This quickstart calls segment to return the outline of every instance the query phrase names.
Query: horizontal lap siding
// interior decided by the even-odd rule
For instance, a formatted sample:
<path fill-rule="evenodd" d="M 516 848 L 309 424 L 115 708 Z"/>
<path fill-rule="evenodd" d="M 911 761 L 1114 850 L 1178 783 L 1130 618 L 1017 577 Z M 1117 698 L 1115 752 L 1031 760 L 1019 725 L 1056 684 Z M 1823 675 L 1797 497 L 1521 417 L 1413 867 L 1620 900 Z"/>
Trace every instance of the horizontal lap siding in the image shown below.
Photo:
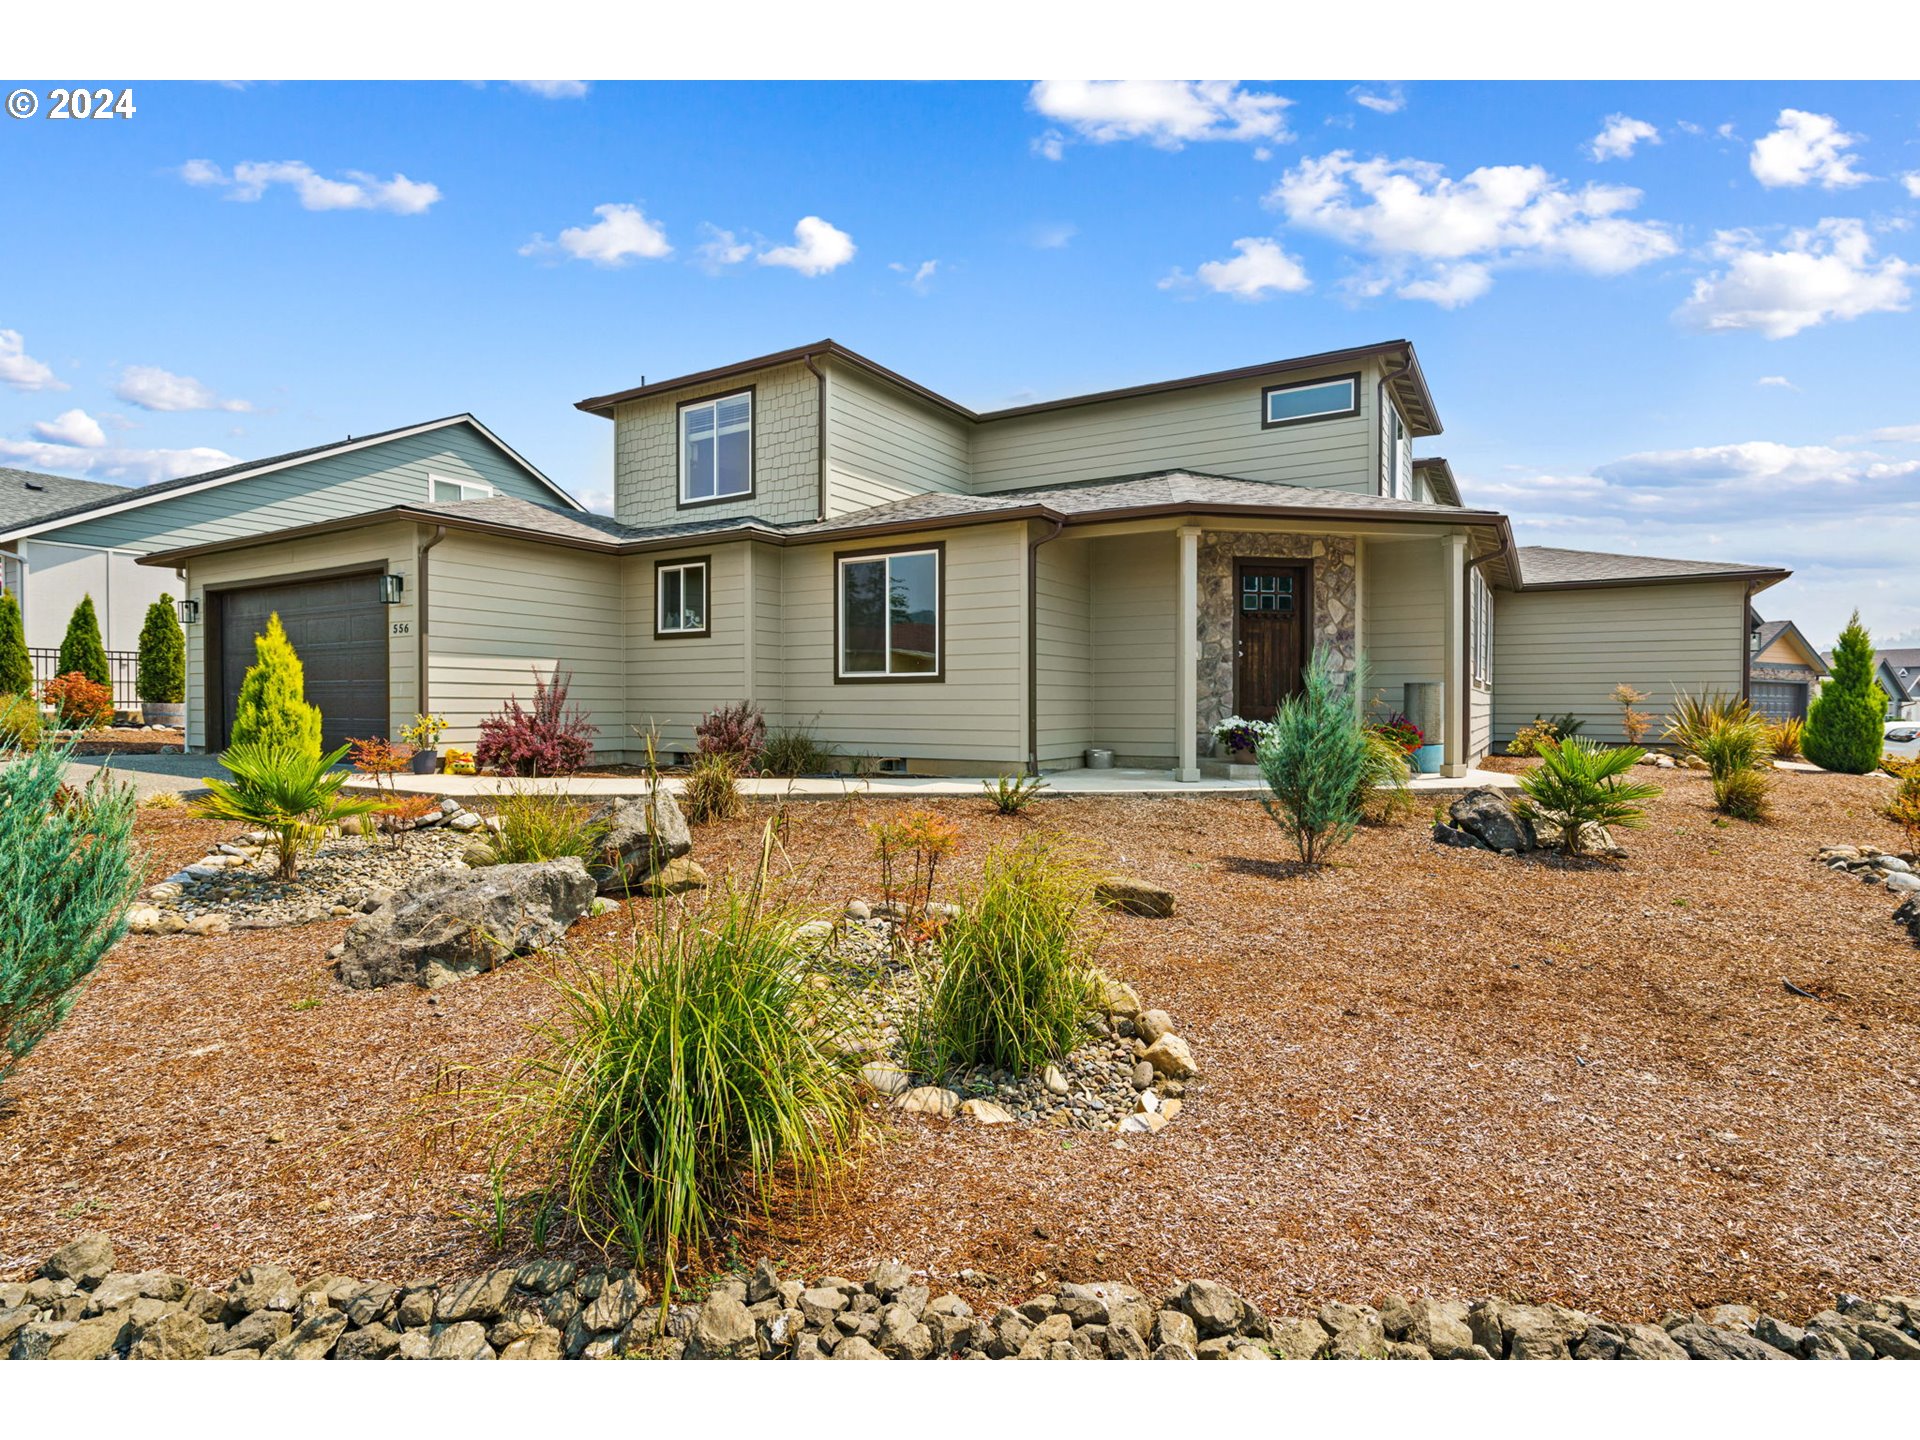
<path fill-rule="evenodd" d="M 1023 759 L 1025 742 L 1024 529 L 1017 524 L 998 524 L 888 539 L 888 545 L 907 550 L 936 539 L 946 542 L 945 680 L 935 683 L 835 683 L 834 586 L 836 582 L 833 545 L 790 546 L 783 555 L 782 618 L 785 670 L 783 710 L 788 723 L 810 725 L 820 739 L 848 755 L 1012 765 Z"/>
<path fill-rule="evenodd" d="M 1092 743 L 1136 760 L 1171 763 L 1177 751 L 1176 647 L 1178 628 L 1178 550 L 1171 533 L 1105 539 L 1091 542 L 1091 639 L 1093 664 Z"/>
<path fill-rule="evenodd" d="M 626 610 L 630 632 L 628 712 L 633 725 L 641 731 L 653 726 L 664 751 L 691 751 L 695 745 L 694 725 L 710 710 L 747 699 L 746 627 L 750 611 L 746 587 L 747 545 L 735 544 L 644 554 L 626 559 Z M 663 639 L 654 637 L 656 564 L 706 555 L 709 562 L 709 636 Z M 765 631 L 755 636 L 756 650 L 767 643 Z M 761 546 L 755 556 L 756 571 L 768 548 Z M 645 742 L 636 736 L 631 744 L 642 748 Z"/>
<path fill-rule="evenodd" d="M 1185 468 L 1253 479 L 1372 493 L 1376 488 L 1371 430 L 1376 385 L 1363 373 L 1358 416 L 1271 429 L 1261 428 L 1261 381 L 1241 381 L 992 421 L 979 425 L 972 438 L 973 489 L 983 492 L 1104 478 L 1171 468 Z"/>
<path fill-rule="evenodd" d="M 1587 722 L 1583 734 L 1605 740 L 1624 741 L 1619 706 L 1609 698 L 1615 685 L 1628 682 L 1652 697 L 1638 707 L 1654 715 L 1656 737 L 1676 691 L 1738 693 L 1742 685 L 1745 636 L 1745 587 L 1736 581 L 1529 592 L 1496 591 L 1494 741 L 1501 744 L 1536 716 L 1571 711 Z"/>
<path fill-rule="evenodd" d="M 965 424 L 864 375 L 850 366 L 834 365 L 830 371 L 828 389 L 828 512 L 835 515 L 930 491 L 966 491 L 969 477 L 969 438 Z"/>
<path fill-rule="evenodd" d="M 595 751 L 613 756 L 631 749 L 626 722 L 625 648 L 618 560 L 561 548 L 451 532 L 427 556 L 431 615 L 429 697 L 433 710 L 450 722 L 445 743 L 469 749 L 477 740 L 480 720 L 500 710 L 510 695 L 530 706 L 535 674 L 546 679 L 561 671 L 572 673 L 570 696 L 599 728 Z"/>
<path fill-rule="evenodd" d="M 1090 542 L 1060 540 L 1044 543 L 1036 550 L 1037 706 L 1039 763 L 1048 769 L 1081 765 L 1085 751 L 1093 742 L 1093 665 L 1089 579 Z"/>
<path fill-rule="evenodd" d="M 411 720 L 417 708 L 417 634 L 419 621 L 415 569 L 415 526 L 394 524 L 257 546 L 202 557 L 188 566 L 187 595 L 202 602 L 201 622 L 185 627 L 188 720 L 187 747 L 198 750 L 206 745 L 208 650 L 215 632 L 213 608 L 206 600 L 208 589 L 295 581 L 308 574 L 364 566 L 375 567 L 403 577 L 402 603 L 385 607 L 390 633 L 396 625 L 406 626 L 404 635 L 390 635 L 388 656 L 389 734 L 396 736 Z"/>
<path fill-rule="evenodd" d="M 1484 757 L 1492 747 L 1493 692 L 1486 688 L 1476 685 L 1471 693 L 1470 740 L 1468 758 L 1471 763 Z"/>
<path fill-rule="evenodd" d="M 1404 708 L 1404 685 L 1408 682 L 1445 680 L 1443 557 L 1439 542 L 1416 540 L 1394 541 L 1368 540 L 1365 545 L 1362 604 L 1365 657 L 1368 669 L 1366 699 L 1394 712 Z"/>

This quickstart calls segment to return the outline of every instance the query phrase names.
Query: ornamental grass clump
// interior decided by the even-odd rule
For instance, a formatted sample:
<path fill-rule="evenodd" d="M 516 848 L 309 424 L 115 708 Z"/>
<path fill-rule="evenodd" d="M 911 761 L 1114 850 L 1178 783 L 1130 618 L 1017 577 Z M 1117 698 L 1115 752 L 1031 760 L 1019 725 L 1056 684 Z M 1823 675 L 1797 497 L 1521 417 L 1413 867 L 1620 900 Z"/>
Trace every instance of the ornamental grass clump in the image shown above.
<path fill-rule="evenodd" d="M 491 864 L 509 864 L 543 862 L 572 857 L 587 862 L 597 860 L 608 825 L 592 820 L 592 805 L 568 797 L 562 792 L 515 786 L 502 793 L 496 800 L 495 817 L 501 823 L 482 844 Z"/>
<path fill-rule="evenodd" d="M 1665 735 L 1678 749 L 1705 762 L 1711 776 L 1717 810 L 1734 818 L 1756 822 L 1770 818 L 1772 781 L 1770 766 L 1774 757 L 1773 726 L 1742 697 L 1717 694 L 1697 698 L 1682 692 L 1676 695 L 1673 716 Z"/>
<path fill-rule="evenodd" d="M 192 812 L 201 817 L 232 821 L 272 834 L 278 855 L 278 879 L 295 879 L 300 855 L 319 849 L 329 826 L 348 818 L 371 814 L 383 807 L 382 797 L 341 795 L 350 773 L 333 769 L 349 754 L 345 745 L 326 755 L 308 752 L 298 743 L 232 745 L 219 760 L 232 779 L 207 778 L 208 796 L 196 803 Z"/>
<path fill-rule="evenodd" d="M 1316 650 L 1305 671 L 1303 691 L 1285 700 L 1255 754 L 1272 799 L 1262 799 L 1268 813 L 1292 841 L 1304 866 L 1317 867 L 1351 838 L 1358 821 L 1371 758 L 1366 728 L 1357 716 L 1353 696 L 1360 677 L 1345 681 L 1335 672 L 1325 652 Z"/>
<path fill-rule="evenodd" d="M 113 784 L 102 775 L 77 794 L 63 783 L 71 747 L 49 745 L 0 768 L 0 897 L 4 897 L 4 919 L 0 921 L 0 1083 L 65 1018 L 83 983 L 126 930 L 125 915 L 142 877 L 132 843 L 135 801 L 132 787 Z"/>
<path fill-rule="evenodd" d="M 1803 753 L 1804 719 L 1789 717 L 1769 725 L 1768 735 L 1769 743 L 1775 756 L 1783 760 L 1799 760 Z"/>
<path fill-rule="evenodd" d="M 1410 749 L 1404 742 L 1404 734 L 1389 726 L 1367 725 L 1364 730 L 1366 761 L 1356 799 L 1356 807 L 1362 820 L 1377 824 L 1386 823 L 1411 810 L 1414 802 L 1411 787 Z M 1415 736 L 1421 733 L 1407 721 Z"/>
<path fill-rule="evenodd" d="M 915 1068 L 929 1074 L 946 1074 L 985 1065 L 1024 1074 L 1065 1056 L 1079 1042 L 1095 1002 L 1093 962 L 1098 940 L 1093 926 L 1095 873 L 1083 851 L 1054 837 L 1033 834 L 1010 846 L 997 846 L 987 854 L 980 884 L 962 898 L 959 915 L 939 927 L 937 967 L 922 977 L 921 1007 L 908 1025 L 908 1051 Z"/>
<path fill-rule="evenodd" d="M 855 1018 L 843 988 L 817 985 L 796 934 L 800 917 L 768 904 L 765 881 L 772 838 L 769 830 L 752 885 L 717 889 L 698 909 L 660 906 L 657 924 L 599 962 L 554 976 L 559 1012 L 537 1031 L 542 1044 L 497 1094 L 488 1122 L 495 1176 L 533 1171 L 591 1242 L 659 1260 L 669 1293 L 678 1268 L 711 1258 L 729 1225 L 769 1206 L 775 1189 L 805 1194 L 827 1185 L 863 1135 L 857 1073 L 862 1052 L 850 1046 Z"/>
<path fill-rule="evenodd" d="M 820 741 L 809 727 L 795 727 L 770 731 L 760 754 L 760 767 L 765 774 L 782 777 L 793 777 L 831 772 L 838 754 L 833 747 Z"/>
<path fill-rule="evenodd" d="M 686 817 L 691 823 L 702 824 L 736 818 L 746 812 L 746 802 L 738 787 L 738 762 L 733 756 L 720 752 L 703 752 L 696 756 L 685 782 L 683 793 Z"/>
<path fill-rule="evenodd" d="M 1570 857 L 1579 853 L 1587 826 L 1637 828 L 1646 822 L 1642 803 L 1663 793 L 1657 785 L 1623 779 L 1646 753 L 1637 747 L 1605 747 L 1593 741 L 1573 737 L 1563 740 L 1542 740 L 1539 753 L 1542 763 L 1519 778 L 1522 795 L 1513 808 L 1527 819 L 1557 827 L 1562 850 Z"/>

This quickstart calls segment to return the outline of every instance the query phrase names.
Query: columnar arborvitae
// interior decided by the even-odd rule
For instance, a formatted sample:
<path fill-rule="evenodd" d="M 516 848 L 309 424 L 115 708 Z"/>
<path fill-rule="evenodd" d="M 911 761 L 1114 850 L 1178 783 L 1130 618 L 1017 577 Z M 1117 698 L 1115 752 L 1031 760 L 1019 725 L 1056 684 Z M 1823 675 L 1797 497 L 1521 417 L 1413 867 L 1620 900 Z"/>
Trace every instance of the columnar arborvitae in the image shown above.
<path fill-rule="evenodd" d="M 321 753 L 321 715 L 318 709 L 304 701 L 304 669 L 275 612 L 265 633 L 255 637 L 256 663 L 245 673 L 236 704 L 235 720 L 228 743 L 235 746 L 247 743 L 296 747 L 317 756 Z"/>
<path fill-rule="evenodd" d="M 111 686 L 112 681 L 106 651 L 91 594 L 84 596 L 72 615 L 60 648 L 58 663 L 58 674 L 81 673 L 97 684 Z"/>
<path fill-rule="evenodd" d="M 142 702 L 176 704 L 184 700 L 184 638 L 172 600 L 164 595 L 148 607 L 139 639 L 136 693 Z"/>
<path fill-rule="evenodd" d="M 23 695 L 32 693 L 34 682 L 33 671 L 25 640 L 22 616 L 15 596 L 10 591 L 0 596 L 0 695 L 12 694 Z"/>
<path fill-rule="evenodd" d="M 1808 760 L 1828 770 L 1860 774 L 1876 769 L 1882 757 L 1888 697 L 1876 680 L 1873 644 L 1856 611 L 1841 635 L 1832 656 L 1831 675 L 1810 708 L 1800 746 Z"/>

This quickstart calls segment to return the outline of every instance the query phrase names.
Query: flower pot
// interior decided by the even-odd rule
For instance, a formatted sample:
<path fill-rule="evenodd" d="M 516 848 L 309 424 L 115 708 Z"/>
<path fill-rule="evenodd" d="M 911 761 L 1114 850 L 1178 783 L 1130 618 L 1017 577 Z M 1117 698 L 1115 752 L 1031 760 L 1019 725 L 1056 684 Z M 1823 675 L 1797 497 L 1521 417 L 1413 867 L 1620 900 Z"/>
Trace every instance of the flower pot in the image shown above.
<path fill-rule="evenodd" d="M 1439 773 L 1443 763 L 1443 744 L 1434 743 L 1421 746 L 1412 751 L 1409 758 L 1413 770 L 1419 774 L 1430 775 Z"/>
<path fill-rule="evenodd" d="M 424 748 L 415 751 L 411 758 L 411 772 L 418 775 L 428 775 L 437 773 L 439 769 L 439 751 L 434 748 Z"/>
<path fill-rule="evenodd" d="M 159 702 L 143 701 L 141 707 L 142 717 L 145 724 L 175 729 L 184 729 L 185 715 L 185 702 Z"/>

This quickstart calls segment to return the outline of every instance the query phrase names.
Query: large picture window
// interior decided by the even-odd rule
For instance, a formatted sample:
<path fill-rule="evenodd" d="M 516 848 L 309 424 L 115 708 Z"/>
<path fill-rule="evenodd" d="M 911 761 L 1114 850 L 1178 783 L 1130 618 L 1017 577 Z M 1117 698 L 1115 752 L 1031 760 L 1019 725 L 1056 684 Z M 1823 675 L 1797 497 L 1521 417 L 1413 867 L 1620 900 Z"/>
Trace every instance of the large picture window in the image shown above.
<path fill-rule="evenodd" d="M 684 637 L 708 634 L 708 562 L 704 559 L 658 563 L 656 567 L 656 637 Z"/>
<path fill-rule="evenodd" d="M 1262 391 L 1262 428 L 1274 428 L 1328 419 L 1354 416 L 1359 413 L 1359 375 L 1348 375 L 1333 378 L 1268 387 Z"/>
<path fill-rule="evenodd" d="M 937 548 L 838 557 L 838 678 L 852 680 L 937 680 L 942 675 L 941 550 Z"/>
<path fill-rule="evenodd" d="M 687 505 L 751 496 L 754 484 L 752 449 L 753 390 L 748 390 L 684 404 L 679 408 L 680 504 Z"/>

